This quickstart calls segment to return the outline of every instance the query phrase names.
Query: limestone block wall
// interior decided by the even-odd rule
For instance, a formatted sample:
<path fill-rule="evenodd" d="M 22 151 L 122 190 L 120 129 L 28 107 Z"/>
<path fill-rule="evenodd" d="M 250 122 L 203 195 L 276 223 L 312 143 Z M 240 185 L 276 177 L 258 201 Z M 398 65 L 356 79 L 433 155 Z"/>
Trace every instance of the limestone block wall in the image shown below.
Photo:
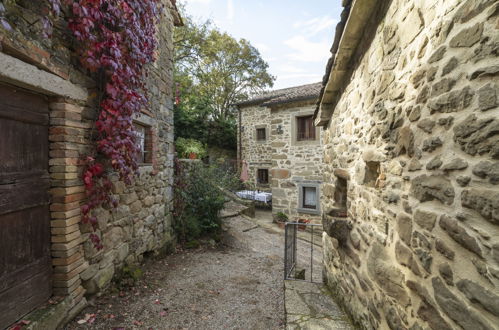
<path fill-rule="evenodd" d="M 499 324 L 499 116 L 498 84 L 499 7 L 496 1 L 459 1 L 427 0 L 418 2 L 395 0 L 389 3 L 387 11 L 379 25 L 372 27 L 375 36 L 366 36 L 358 50 L 355 68 L 342 93 L 323 137 L 324 151 L 324 187 L 323 218 L 325 223 L 342 227 L 341 236 L 323 234 L 325 276 L 358 324 L 367 329 L 497 329 Z M 341 218 L 333 211 L 340 206 L 345 182 L 348 218 Z M 339 226 L 345 220 L 350 221 L 347 225 Z"/>
<path fill-rule="evenodd" d="M 150 127 L 149 133 L 152 155 L 150 163 L 140 167 L 140 174 L 132 185 L 127 186 L 113 178 L 113 192 L 120 203 L 116 209 L 102 208 L 94 211 L 99 221 L 97 231 L 105 248 L 97 252 L 89 240 L 90 227 L 81 224 L 80 206 L 86 201 L 81 175 L 84 157 L 88 155 L 92 148 L 91 133 L 97 110 L 98 95 L 94 78 L 79 66 L 73 57 L 72 40 L 66 26 L 66 19 L 63 14 L 55 21 L 52 38 L 43 37 L 41 1 L 9 1 L 5 3 L 5 18 L 12 27 L 11 31 L 0 28 L 0 51 L 4 57 L 21 68 L 17 78 L 10 72 L 5 73 L 0 65 L 0 80 L 45 94 L 50 97 L 50 155 L 49 168 L 51 180 L 51 218 L 53 278 L 53 295 L 66 296 L 70 301 L 68 315 L 73 315 L 86 305 L 84 295 L 98 293 L 109 284 L 112 278 L 124 264 L 140 262 L 146 252 L 159 252 L 173 242 L 171 226 L 170 202 L 172 197 L 173 162 L 172 63 L 173 44 L 172 39 L 174 21 L 178 14 L 171 1 L 163 0 L 166 9 L 158 27 L 159 44 L 157 51 L 157 61 L 149 67 L 147 82 L 150 105 L 136 121 Z M 27 80 L 38 75 L 50 83 L 56 82 L 65 88 L 60 92 Z M 4 74 L 12 75 L 5 80 Z"/>
<path fill-rule="evenodd" d="M 271 182 L 271 177 L 270 172 L 272 161 L 271 135 L 270 128 L 271 116 L 270 109 L 257 105 L 246 107 L 240 107 L 242 128 L 238 127 L 238 139 L 240 133 L 241 139 L 241 159 L 247 162 L 249 173 L 249 182 L 260 190 L 270 191 L 270 184 L 266 185 L 258 185 L 256 177 L 257 169 L 261 168 L 269 170 L 269 182 Z M 257 141 L 256 136 L 256 128 L 266 128 L 266 141 Z"/>
<path fill-rule="evenodd" d="M 271 127 L 272 139 L 271 143 L 272 151 L 272 177 L 273 213 L 283 212 L 288 215 L 290 219 L 295 220 L 300 218 L 320 221 L 320 213 L 299 211 L 299 194 L 300 184 L 307 183 L 317 184 L 319 196 L 323 196 L 320 192 L 320 185 L 322 181 L 322 166 L 321 129 L 316 128 L 316 141 L 296 141 L 296 137 L 293 133 L 296 129 L 295 124 L 297 116 L 311 115 L 314 111 L 316 103 L 312 102 L 287 104 L 281 106 L 273 107 L 271 111 Z M 280 126 L 282 133 L 277 133 Z"/>

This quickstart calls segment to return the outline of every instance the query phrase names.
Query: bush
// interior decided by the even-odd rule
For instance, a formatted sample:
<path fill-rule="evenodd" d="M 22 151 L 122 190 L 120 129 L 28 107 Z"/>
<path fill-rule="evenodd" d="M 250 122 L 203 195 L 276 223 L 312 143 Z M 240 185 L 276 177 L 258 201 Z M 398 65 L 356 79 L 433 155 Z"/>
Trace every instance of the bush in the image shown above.
<path fill-rule="evenodd" d="M 221 223 L 220 212 L 223 208 L 225 203 L 225 196 L 219 185 L 223 184 L 214 167 L 208 167 L 201 163 L 196 163 L 187 165 L 177 160 L 176 163 L 176 174 L 174 192 L 174 227 L 180 240 L 184 242 L 190 241 L 207 234 L 212 235 L 217 235 L 221 228 Z"/>
<path fill-rule="evenodd" d="M 178 138 L 175 143 L 177 153 L 179 158 L 189 158 L 190 153 L 195 153 L 199 159 L 205 157 L 207 153 L 204 145 L 199 141 L 192 139 Z"/>

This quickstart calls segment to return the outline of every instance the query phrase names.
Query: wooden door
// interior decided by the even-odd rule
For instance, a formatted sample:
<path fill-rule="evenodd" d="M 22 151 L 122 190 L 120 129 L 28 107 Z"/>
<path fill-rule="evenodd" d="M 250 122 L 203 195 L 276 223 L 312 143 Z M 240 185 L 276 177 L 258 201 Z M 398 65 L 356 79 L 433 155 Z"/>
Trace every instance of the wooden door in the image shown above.
<path fill-rule="evenodd" d="M 0 84 L 0 329 L 6 327 L 46 301 L 51 295 L 52 286 L 51 278 L 49 203 L 48 146 L 48 104 L 45 97 L 16 88 Z"/>

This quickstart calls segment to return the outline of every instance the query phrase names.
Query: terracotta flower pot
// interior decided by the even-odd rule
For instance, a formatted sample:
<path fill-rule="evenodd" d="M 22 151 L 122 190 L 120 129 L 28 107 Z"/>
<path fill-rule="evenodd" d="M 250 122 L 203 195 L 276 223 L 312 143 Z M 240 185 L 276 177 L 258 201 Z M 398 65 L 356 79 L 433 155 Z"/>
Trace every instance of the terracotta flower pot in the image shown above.
<path fill-rule="evenodd" d="M 197 159 L 197 154 L 193 152 L 192 151 L 189 155 L 189 159 Z"/>

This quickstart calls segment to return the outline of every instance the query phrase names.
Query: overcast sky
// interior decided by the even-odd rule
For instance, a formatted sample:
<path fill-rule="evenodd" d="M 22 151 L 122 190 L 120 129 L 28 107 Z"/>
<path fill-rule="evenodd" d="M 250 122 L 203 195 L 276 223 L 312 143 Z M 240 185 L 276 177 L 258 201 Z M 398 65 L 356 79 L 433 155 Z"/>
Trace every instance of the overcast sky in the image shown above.
<path fill-rule="evenodd" d="M 342 7 L 340 0 L 185 0 L 188 14 L 199 20 L 211 19 L 220 30 L 225 31 L 237 38 L 244 38 L 250 41 L 260 52 L 270 67 L 270 73 L 277 77 L 274 89 L 289 87 L 321 81 L 325 71 L 325 67 L 330 54 L 329 50 L 332 44 L 335 27 L 339 19 Z"/>

